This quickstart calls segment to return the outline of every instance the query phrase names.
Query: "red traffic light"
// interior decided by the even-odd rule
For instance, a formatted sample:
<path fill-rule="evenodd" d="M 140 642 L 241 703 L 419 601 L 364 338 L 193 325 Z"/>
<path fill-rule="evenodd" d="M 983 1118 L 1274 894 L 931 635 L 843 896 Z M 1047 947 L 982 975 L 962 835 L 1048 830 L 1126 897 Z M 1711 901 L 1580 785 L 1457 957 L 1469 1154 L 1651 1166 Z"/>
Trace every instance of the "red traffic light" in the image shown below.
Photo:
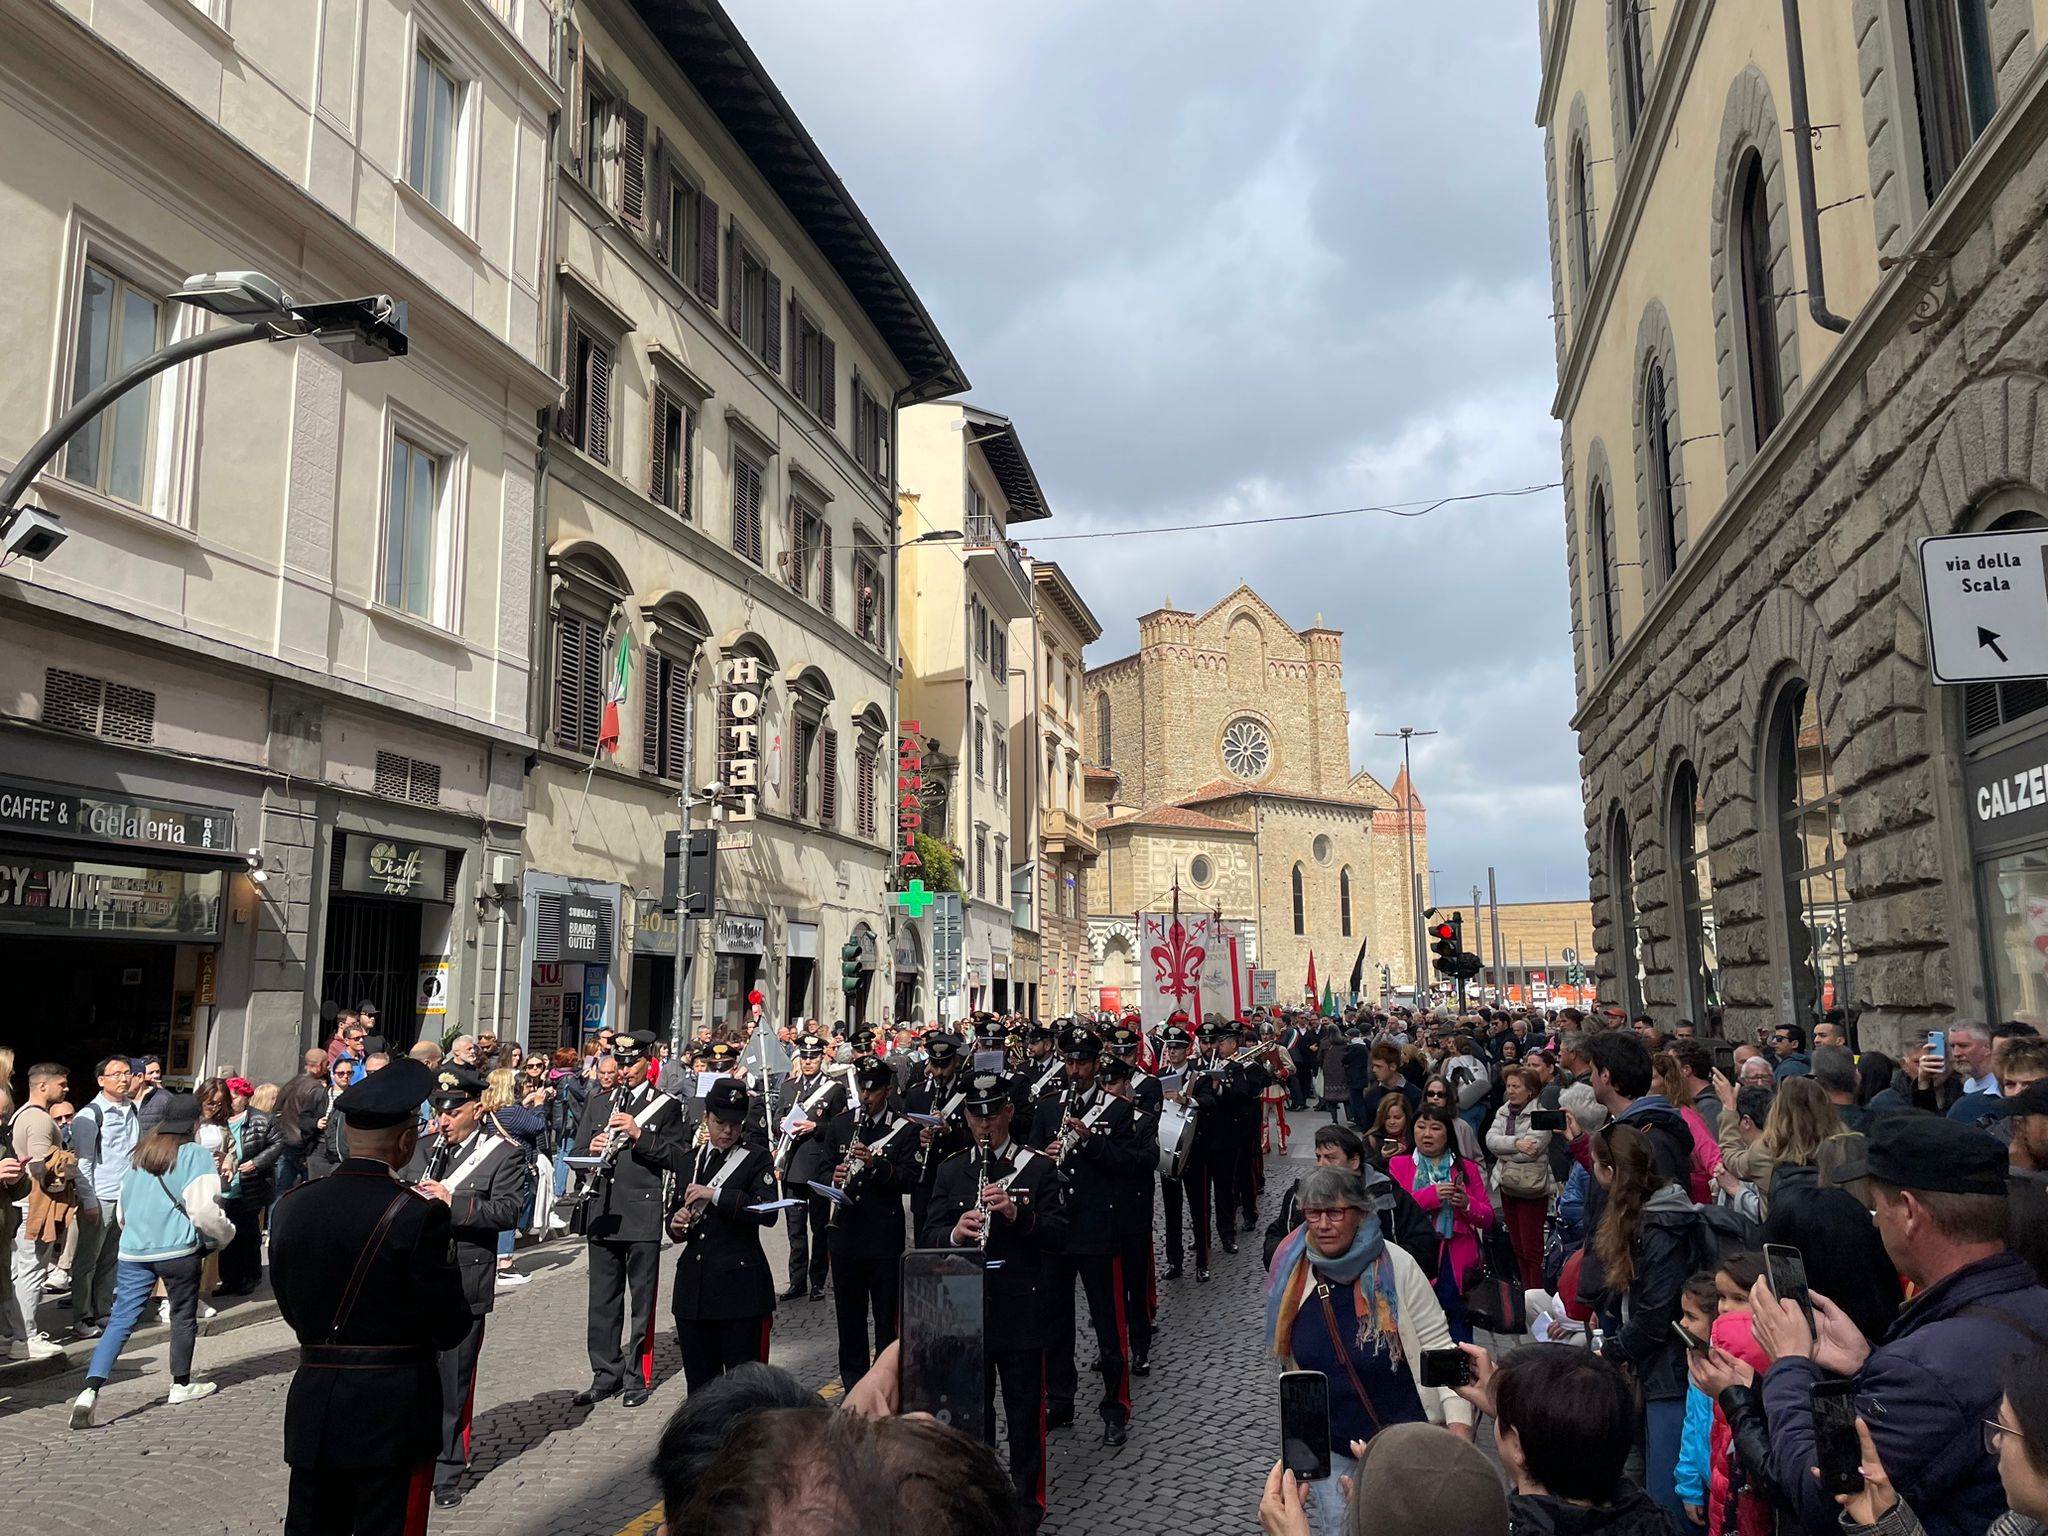
<path fill-rule="evenodd" d="M 1431 930 L 1433 938 L 1443 941 L 1451 941 L 1455 936 L 1455 931 L 1452 925 L 1448 923 L 1440 923 Z"/>

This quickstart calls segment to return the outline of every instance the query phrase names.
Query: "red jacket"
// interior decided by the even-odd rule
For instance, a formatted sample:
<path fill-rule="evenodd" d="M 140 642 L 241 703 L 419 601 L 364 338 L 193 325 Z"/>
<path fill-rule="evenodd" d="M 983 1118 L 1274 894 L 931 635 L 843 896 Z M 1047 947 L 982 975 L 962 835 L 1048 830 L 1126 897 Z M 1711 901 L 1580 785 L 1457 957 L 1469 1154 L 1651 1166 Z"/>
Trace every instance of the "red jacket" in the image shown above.
<path fill-rule="evenodd" d="M 1735 1494 L 1730 1487 L 1736 1468 L 1732 1429 L 1719 1405 L 1715 1403 L 1710 1444 L 1708 1534 L 1715 1536 L 1734 1531 L 1739 1536 L 1772 1536 L 1775 1524 L 1771 1506 L 1764 1492 L 1745 1489 Z M 1762 1378 L 1771 1361 L 1754 1338 L 1751 1314 L 1745 1311 L 1722 1314 L 1714 1324 L 1711 1342 L 1749 1364 Z M 1728 1519 L 1728 1503 L 1732 1495 L 1736 1501 L 1733 1522 Z"/>

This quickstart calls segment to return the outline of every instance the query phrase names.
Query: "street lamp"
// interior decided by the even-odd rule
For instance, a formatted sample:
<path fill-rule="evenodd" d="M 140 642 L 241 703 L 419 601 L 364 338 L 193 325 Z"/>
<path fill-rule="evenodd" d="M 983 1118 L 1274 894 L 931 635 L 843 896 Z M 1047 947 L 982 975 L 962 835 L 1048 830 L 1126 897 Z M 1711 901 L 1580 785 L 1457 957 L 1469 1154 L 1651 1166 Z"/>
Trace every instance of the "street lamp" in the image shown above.
<path fill-rule="evenodd" d="M 67 536 L 60 521 L 44 509 L 17 506 L 28 486 L 78 431 L 123 394 L 179 363 L 244 343 L 311 338 L 349 362 L 372 362 L 405 355 L 409 344 L 395 300 L 384 294 L 326 303 L 295 304 L 274 279 L 257 272 L 235 271 L 194 275 L 171 298 L 235 322 L 171 342 L 110 379 L 74 403 L 21 458 L 0 488 L 0 554 L 42 561 L 55 552 Z"/>

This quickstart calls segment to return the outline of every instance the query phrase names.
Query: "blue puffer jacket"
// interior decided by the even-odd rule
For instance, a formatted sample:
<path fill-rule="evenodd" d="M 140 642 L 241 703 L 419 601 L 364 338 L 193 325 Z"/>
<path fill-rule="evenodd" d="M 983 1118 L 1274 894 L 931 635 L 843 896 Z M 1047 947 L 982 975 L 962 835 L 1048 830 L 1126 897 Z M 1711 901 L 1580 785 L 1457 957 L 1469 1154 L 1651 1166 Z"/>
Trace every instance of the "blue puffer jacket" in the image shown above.
<path fill-rule="evenodd" d="M 1995 1460 L 1984 1449 L 1981 1421 L 1996 1416 L 2006 1363 L 2048 1343 L 2048 1294 L 2023 1258 L 2006 1252 L 1966 1266 L 1910 1301 L 1857 1377 L 1857 1406 L 1869 1425 L 1881 1460 L 1901 1497 L 1919 1511 L 1928 1536 L 1980 1536 L 2007 1507 Z M 1817 1463 L 1810 1395 L 1825 1373 L 1806 1358 L 1787 1358 L 1774 1363 L 1764 1381 L 1764 1399 L 1777 1466 L 1788 1470 L 1780 1487 L 1808 1530 L 1834 1529 L 1840 1511 L 1806 1470 Z"/>

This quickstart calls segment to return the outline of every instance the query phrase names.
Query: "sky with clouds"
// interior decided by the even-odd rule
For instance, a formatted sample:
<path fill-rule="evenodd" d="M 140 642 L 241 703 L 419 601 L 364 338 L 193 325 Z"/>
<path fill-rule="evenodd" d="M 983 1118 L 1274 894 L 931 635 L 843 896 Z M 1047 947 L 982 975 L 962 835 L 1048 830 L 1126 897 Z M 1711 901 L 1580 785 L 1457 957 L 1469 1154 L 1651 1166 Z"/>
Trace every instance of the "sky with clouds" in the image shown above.
<path fill-rule="evenodd" d="M 1440 732 L 1414 750 L 1438 893 L 1456 900 L 1498 866 L 1502 900 L 1584 899 L 1587 879 L 1572 713 L 1571 651 L 1560 492 L 1456 505 L 1410 520 L 1378 513 L 1261 528 L 1057 543 L 1044 536 L 1399 503 L 1559 478 L 1540 131 L 1532 123 L 1537 64 L 1533 6 L 1458 7 L 1394 0 L 1045 0 L 977 5 L 918 0 L 728 0 L 724 3 L 911 279 L 973 381 L 971 399 L 1014 418 L 1055 513 L 1025 545 L 1066 568 L 1107 628 L 1091 662 L 1132 650 L 1136 616 L 1166 601 L 1199 612 L 1244 579 L 1299 626 L 1321 617 L 1343 631 L 1353 762 L 1390 784 L 1400 747 L 1373 734 L 1406 725 Z"/>

